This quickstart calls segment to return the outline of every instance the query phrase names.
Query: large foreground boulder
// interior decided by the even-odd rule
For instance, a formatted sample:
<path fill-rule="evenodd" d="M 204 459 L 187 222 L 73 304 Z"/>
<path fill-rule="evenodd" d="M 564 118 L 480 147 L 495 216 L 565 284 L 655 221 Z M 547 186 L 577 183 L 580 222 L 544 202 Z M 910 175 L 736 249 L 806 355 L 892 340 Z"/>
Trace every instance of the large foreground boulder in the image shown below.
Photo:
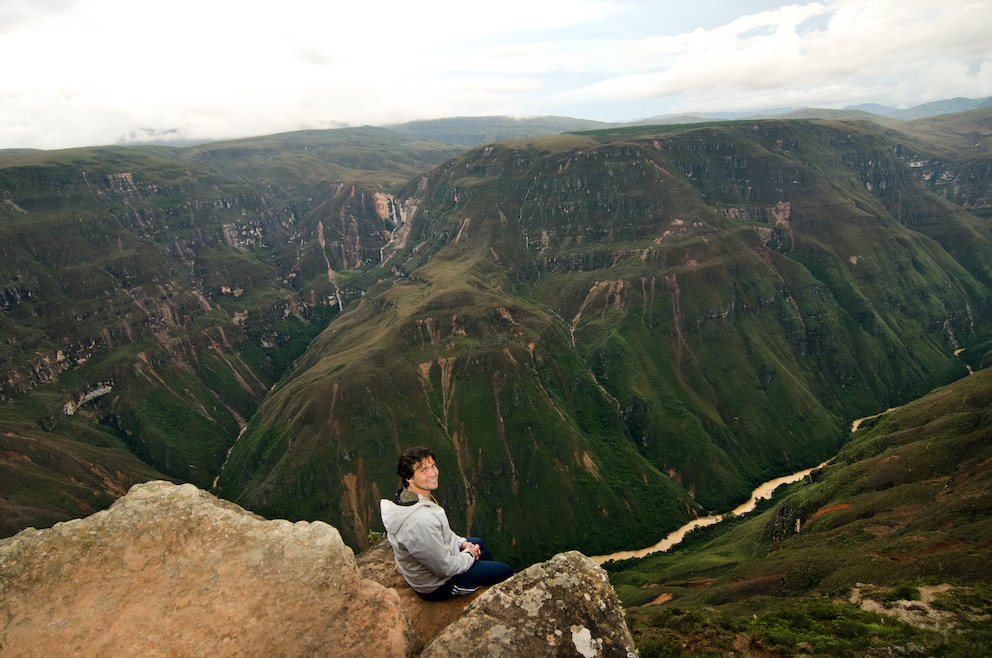
<path fill-rule="evenodd" d="M 0 654 L 15 656 L 412 656 L 422 647 L 403 614 L 397 592 L 361 577 L 353 555 L 335 528 L 321 522 L 268 521 L 192 486 L 152 482 L 138 485 L 106 511 L 40 531 L 29 529 L 0 542 Z"/>
<path fill-rule="evenodd" d="M 418 655 L 426 644 L 425 656 L 543 656 L 622 657 L 636 655 L 622 610 L 604 571 L 578 552 L 565 553 L 531 567 L 480 594 L 439 603 L 421 600 L 400 577 L 387 542 L 356 557 L 334 528 L 322 522 L 269 521 L 189 485 L 151 482 L 135 486 L 108 510 L 41 531 L 29 529 L 0 542 L 0 654 L 14 656 L 286 656 L 385 657 Z"/>
<path fill-rule="evenodd" d="M 491 587 L 468 606 L 460 618 L 441 631 L 426 647 L 420 658 L 457 658 L 463 656 L 550 656 L 594 658 L 634 658 L 636 652 L 633 639 L 626 624 L 620 604 L 604 570 L 582 554 L 574 551 L 554 556 L 551 560 L 531 566 L 504 582 Z"/>

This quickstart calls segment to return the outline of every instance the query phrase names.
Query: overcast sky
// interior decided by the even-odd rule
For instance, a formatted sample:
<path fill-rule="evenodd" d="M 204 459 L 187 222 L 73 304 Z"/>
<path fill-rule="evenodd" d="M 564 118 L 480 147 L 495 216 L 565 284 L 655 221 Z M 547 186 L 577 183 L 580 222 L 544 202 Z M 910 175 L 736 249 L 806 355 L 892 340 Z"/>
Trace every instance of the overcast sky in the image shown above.
<path fill-rule="evenodd" d="M 345 125 L 387 124 L 427 118 L 491 115 L 558 115 L 609 121 L 627 121 L 670 113 L 751 110 L 799 106 L 838 107 L 870 101 L 903 108 L 945 98 L 992 96 L 992 0 L 827 0 L 790 4 L 763 0 L 264 0 L 0 0 L 0 148 L 27 147 L 48 149 L 117 143 L 138 131 L 176 131 L 185 138 L 224 138 Z"/>

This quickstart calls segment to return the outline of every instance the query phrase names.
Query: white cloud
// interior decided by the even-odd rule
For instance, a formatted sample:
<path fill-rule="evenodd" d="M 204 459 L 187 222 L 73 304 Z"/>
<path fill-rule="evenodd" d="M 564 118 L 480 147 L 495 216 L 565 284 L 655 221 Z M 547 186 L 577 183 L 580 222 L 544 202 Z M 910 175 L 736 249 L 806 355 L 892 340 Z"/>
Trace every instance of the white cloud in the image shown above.
<path fill-rule="evenodd" d="M 829 0 L 783 5 L 773 0 L 675 3 L 638 0 L 504 0 L 499 3 L 443 0 L 421 3 L 381 0 L 341 3 L 300 0 L 173 0 L 168 3 L 125 0 L 5 0 L 0 6 L 0 60 L 6 63 L 0 82 L 0 148 L 22 146 L 47 148 L 112 142 L 135 129 L 180 130 L 190 137 L 226 137 L 350 123 L 383 123 L 462 114 L 555 114 L 623 121 L 671 111 L 714 111 L 796 105 L 837 105 L 870 101 L 907 105 L 952 96 L 992 96 L 992 46 L 987 34 L 992 22 L 992 0 L 950 0 L 940 3 L 918 0 Z"/>
<path fill-rule="evenodd" d="M 992 8 L 988 2 L 950 2 L 942 4 L 902 0 L 838 0 L 831 2 L 788 6 L 741 17 L 713 29 L 697 29 L 691 33 L 647 38 L 627 45 L 622 56 L 629 73 L 603 79 L 571 94 L 574 99 L 604 97 L 673 99 L 675 111 L 747 109 L 816 104 L 838 105 L 869 100 L 897 103 L 933 100 L 949 94 L 980 97 L 992 94 L 981 68 L 992 56 L 987 30 L 992 26 Z"/>

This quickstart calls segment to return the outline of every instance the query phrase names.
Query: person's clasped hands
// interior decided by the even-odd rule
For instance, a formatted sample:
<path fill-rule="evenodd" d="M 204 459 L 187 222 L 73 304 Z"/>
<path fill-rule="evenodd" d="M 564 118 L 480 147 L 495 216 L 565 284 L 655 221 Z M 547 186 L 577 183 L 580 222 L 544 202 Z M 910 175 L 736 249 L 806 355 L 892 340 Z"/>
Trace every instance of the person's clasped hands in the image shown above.
<path fill-rule="evenodd" d="M 479 545 L 471 542 L 466 541 L 462 543 L 461 548 L 463 552 L 466 551 L 470 553 L 476 561 L 480 558 L 481 552 Z"/>

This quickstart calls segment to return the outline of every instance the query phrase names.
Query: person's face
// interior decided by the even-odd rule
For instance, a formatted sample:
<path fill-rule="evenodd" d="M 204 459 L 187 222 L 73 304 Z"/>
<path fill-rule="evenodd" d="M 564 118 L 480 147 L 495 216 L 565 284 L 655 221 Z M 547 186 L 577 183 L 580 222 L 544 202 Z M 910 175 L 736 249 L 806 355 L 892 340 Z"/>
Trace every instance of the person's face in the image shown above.
<path fill-rule="evenodd" d="M 411 491 L 425 496 L 429 496 L 431 491 L 437 489 L 439 472 L 434 459 L 430 457 L 426 457 L 414 466 L 413 476 L 408 482 L 408 487 Z"/>

